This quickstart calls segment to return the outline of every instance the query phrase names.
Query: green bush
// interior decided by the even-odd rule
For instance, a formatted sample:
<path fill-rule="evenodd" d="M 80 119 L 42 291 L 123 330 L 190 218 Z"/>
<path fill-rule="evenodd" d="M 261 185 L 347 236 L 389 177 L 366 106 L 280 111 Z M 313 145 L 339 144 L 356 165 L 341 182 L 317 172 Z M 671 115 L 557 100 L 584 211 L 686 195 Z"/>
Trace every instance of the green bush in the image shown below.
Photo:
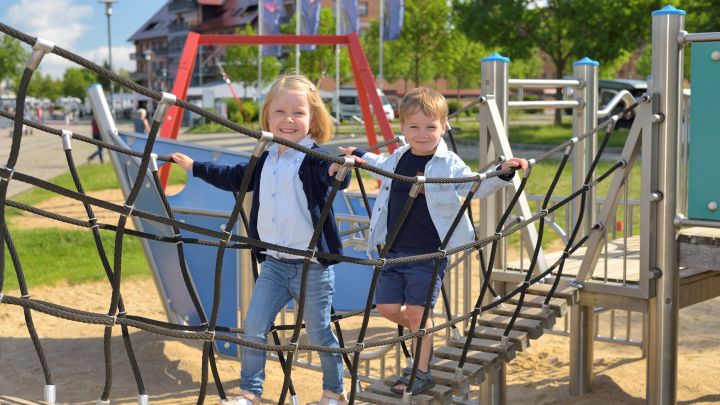
<path fill-rule="evenodd" d="M 227 107 L 228 119 L 239 124 L 257 121 L 259 113 L 259 107 L 254 101 L 250 100 L 242 101 L 242 111 L 236 100 L 232 99 L 227 101 Z"/>
<path fill-rule="evenodd" d="M 449 100 L 447 104 L 448 104 L 448 110 L 449 114 L 453 114 L 455 112 L 459 110 L 463 107 L 463 105 L 460 101 L 456 100 Z"/>

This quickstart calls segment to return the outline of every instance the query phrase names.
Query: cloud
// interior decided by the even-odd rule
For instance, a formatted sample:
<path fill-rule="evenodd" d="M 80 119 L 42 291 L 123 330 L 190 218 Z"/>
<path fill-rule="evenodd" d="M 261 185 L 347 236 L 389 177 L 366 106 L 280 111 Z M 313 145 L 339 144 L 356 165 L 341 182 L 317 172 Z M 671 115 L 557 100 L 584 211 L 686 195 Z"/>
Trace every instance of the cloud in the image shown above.
<path fill-rule="evenodd" d="M 80 37 L 93 27 L 82 20 L 91 20 L 93 16 L 93 5 L 82 5 L 74 3 L 73 0 L 21 0 L 19 4 L 15 4 L 9 7 L 5 19 L 8 24 L 28 33 L 33 36 L 38 36 L 50 40 L 56 44 L 62 44 L 63 48 L 72 49 Z"/>

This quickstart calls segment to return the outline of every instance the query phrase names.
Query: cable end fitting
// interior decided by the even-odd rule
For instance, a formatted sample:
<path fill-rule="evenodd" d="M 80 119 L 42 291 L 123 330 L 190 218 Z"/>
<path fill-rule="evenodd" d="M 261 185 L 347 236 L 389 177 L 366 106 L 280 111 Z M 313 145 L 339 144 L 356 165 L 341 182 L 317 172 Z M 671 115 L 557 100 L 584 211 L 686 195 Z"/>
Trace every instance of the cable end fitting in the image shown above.
<path fill-rule="evenodd" d="M 72 131 L 62 129 L 61 132 L 62 133 L 61 137 L 63 148 L 63 150 L 67 151 L 72 149 L 71 140 L 72 135 Z"/>
<path fill-rule="evenodd" d="M 53 51 L 54 47 L 54 43 L 43 38 L 37 37 L 31 53 L 26 64 L 26 67 L 34 71 L 37 69 L 45 54 Z"/>
<path fill-rule="evenodd" d="M 166 116 L 170 106 L 175 105 L 177 98 L 174 94 L 165 92 L 160 93 L 162 96 L 157 108 L 153 116 L 153 121 L 158 123 L 162 123 Z"/>
<path fill-rule="evenodd" d="M 274 135 L 270 132 L 262 131 L 261 135 L 256 145 L 253 150 L 252 155 L 258 158 L 264 153 L 267 148 L 269 143 L 273 141 Z"/>
<path fill-rule="evenodd" d="M 420 190 L 425 183 L 426 181 L 426 177 L 424 176 L 417 176 L 416 178 L 417 182 L 413 184 L 409 193 L 410 198 L 416 198 L 420 191 Z"/>
<path fill-rule="evenodd" d="M 157 160 L 158 155 L 155 153 L 151 153 L 150 156 L 150 171 L 154 173 L 158 171 L 158 167 Z"/>

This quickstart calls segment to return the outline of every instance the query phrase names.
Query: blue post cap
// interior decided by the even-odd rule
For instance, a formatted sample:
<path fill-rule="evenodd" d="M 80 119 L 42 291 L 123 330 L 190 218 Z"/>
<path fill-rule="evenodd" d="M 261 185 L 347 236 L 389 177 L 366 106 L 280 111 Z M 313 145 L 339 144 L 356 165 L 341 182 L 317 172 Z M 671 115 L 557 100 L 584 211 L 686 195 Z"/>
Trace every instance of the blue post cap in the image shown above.
<path fill-rule="evenodd" d="M 687 13 L 683 10 L 681 10 L 677 9 L 671 5 L 667 5 L 660 10 L 653 11 L 651 14 L 652 16 L 665 15 L 684 15 Z"/>
<path fill-rule="evenodd" d="M 599 62 L 591 59 L 587 56 L 573 63 L 574 66 L 588 65 L 591 66 L 599 66 Z"/>
<path fill-rule="evenodd" d="M 508 63 L 510 62 L 510 58 L 506 57 L 503 56 L 496 52 L 495 52 L 490 55 L 486 57 L 481 59 L 481 62 L 503 62 Z"/>

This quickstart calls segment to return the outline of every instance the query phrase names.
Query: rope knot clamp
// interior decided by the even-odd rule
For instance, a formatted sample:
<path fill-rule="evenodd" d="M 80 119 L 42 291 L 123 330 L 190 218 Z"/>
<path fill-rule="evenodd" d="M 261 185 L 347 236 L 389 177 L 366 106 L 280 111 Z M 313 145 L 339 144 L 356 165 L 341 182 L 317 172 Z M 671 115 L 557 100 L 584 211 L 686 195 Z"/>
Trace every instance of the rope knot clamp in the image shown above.
<path fill-rule="evenodd" d="M 25 295 L 21 295 L 20 298 L 25 299 L 30 299 L 31 295 L 29 294 L 23 294 Z"/>
<path fill-rule="evenodd" d="M 258 158 L 263 154 L 267 147 L 269 143 L 273 141 L 274 135 L 270 132 L 262 131 L 261 135 L 256 145 L 253 150 L 252 155 L 257 158 Z"/>
<path fill-rule="evenodd" d="M 317 255 L 317 250 L 313 249 L 306 249 L 306 252 L 310 254 L 310 256 L 306 258 L 310 260 L 316 259 Z"/>
<path fill-rule="evenodd" d="M 288 352 L 294 352 L 298 351 L 299 347 L 299 343 L 297 341 L 295 342 L 290 341 L 287 345 L 291 347 L 288 350 Z"/>
<path fill-rule="evenodd" d="M 577 137 L 573 137 L 568 141 L 570 141 L 572 146 L 573 146 L 579 142 L 579 138 Z"/>
<path fill-rule="evenodd" d="M 61 137 L 63 148 L 63 150 L 67 151 L 72 149 L 71 142 L 72 131 L 62 129 L 61 132 L 62 133 Z"/>
<path fill-rule="evenodd" d="M 175 241 L 176 245 L 179 244 L 183 243 L 181 239 L 182 235 L 178 233 L 179 234 L 174 234 Z"/>
<path fill-rule="evenodd" d="M 426 176 L 417 176 L 416 179 L 417 181 L 412 186 L 408 195 L 412 198 L 416 198 L 420 191 L 421 187 L 425 184 L 426 180 Z"/>
<path fill-rule="evenodd" d="M 110 326 L 116 325 L 117 323 L 117 315 L 113 315 L 107 314 L 106 317 L 112 320 Z"/>
<path fill-rule="evenodd" d="M 495 238 L 499 239 L 503 237 L 503 236 L 502 232 L 495 232 L 494 235 Z"/>
<path fill-rule="evenodd" d="M 375 266 L 378 267 L 382 268 L 386 266 L 387 260 L 386 258 L 378 258 L 380 259 L 376 259 L 381 263 L 378 265 Z"/>
<path fill-rule="evenodd" d="M 1 169 L 2 173 L 0 175 L 0 181 L 5 181 L 9 182 L 12 178 L 15 172 L 14 168 L 11 169 L 6 166 L 5 166 Z"/>
<path fill-rule="evenodd" d="M 150 169 L 153 173 L 158 171 L 158 166 L 157 161 L 158 155 L 155 153 L 151 153 L 150 156 Z"/>
<path fill-rule="evenodd" d="M 365 343 L 363 342 L 357 342 L 354 349 L 357 352 L 362 352 L 365 348 Z"/>
<path fill-rule="evenodd" d="M 540 213 L 542 216 L 546 216 L 549 215 L 549 210 L 544 208 L 542 209 L 541 209 Z"/>
<path fill-rule="evenodd" d="M 352 169 L 355 165 L 355 160 L 348 156 L 344 156 L 343 159 L 344 161 L 338 171 L 335 175 L 335 179 L 338 181 L 343 181 L 347 175 Z"/>
<path fill-rule="evenodd" d="M 528 281 L 523 281 L 522 286 L 523 289 L 526 290 L 531 286 L 531 283 Z"/>
<path fill-rule="evenodd" d="M 130 205 L 124 204 L 124 206 L 123 207 L 128 211 L 119 215 L 126 217 L 132 216 L 131 215 L 134 209 L 134 205 Z"/>
<path fill-rule="evenodd" d="M 93 218 L 89 218 L 88 221 L 91 225 L 90 227 L 92 231 L 93 228 L 94 229 L 98 229 L 99 227 L 98 223 L 97 222 L 97 218 L 95 217 L 91 217 Z"/>
<path fill-rule="evenodd" d="M 214 329 L 210 330 L 206 330 L 205 332 L 210 334 L 210 339 L 209 339 L 212 343 L 215 340 L 216 336 L 216 330 Z"/>
<path fill-rule="evenodd" d="M 418 336 L 424 336 L 428 334 L 427 329 L 425 328 L 421 328 L 416 332 L 418 332 Z"/>
<path fill-rule="evenodd" d="M 26 67 L 34 71 L 37 69 L 45 54 L 53 51 L 54 47 L 54 43 L 43 38 L 37 37 L 34 45 L 33 43 L 33 50 L 30 55 L 26 63 Z"/>
<path fill-rule="evenodd" d="M 225 244 L 229 244 L 230 241 L 232 237 L 232 232 L 226 230 L 222 232 L 224 233 L 223 234 L 227 236 L 226 238 L 221 240 L 222 243 Z"/>
<path fill-rule="evenodd" d="M 568 250 L 564 250 L 561 255 L 563 259 L 565 259 L 569 257 L 570 255 L 570 251 Z"/>
<path fill-rule="evenodd" d="M 443 258 L 447 257 L 447 250 L 445 249 L 438 248 L 438 252 L 442 254 L 441 255 L 439 258 Z"/>
<path fill-rule="evenodd" d="M 175 105 L 177 98 L 174 94 L 165 92 L 161 92 L 161 98 L 158 103 L 158 106 L 153 116 L 153 121 L 158 123 L 162 123 L 166 116 L 170 106 Z"/>

